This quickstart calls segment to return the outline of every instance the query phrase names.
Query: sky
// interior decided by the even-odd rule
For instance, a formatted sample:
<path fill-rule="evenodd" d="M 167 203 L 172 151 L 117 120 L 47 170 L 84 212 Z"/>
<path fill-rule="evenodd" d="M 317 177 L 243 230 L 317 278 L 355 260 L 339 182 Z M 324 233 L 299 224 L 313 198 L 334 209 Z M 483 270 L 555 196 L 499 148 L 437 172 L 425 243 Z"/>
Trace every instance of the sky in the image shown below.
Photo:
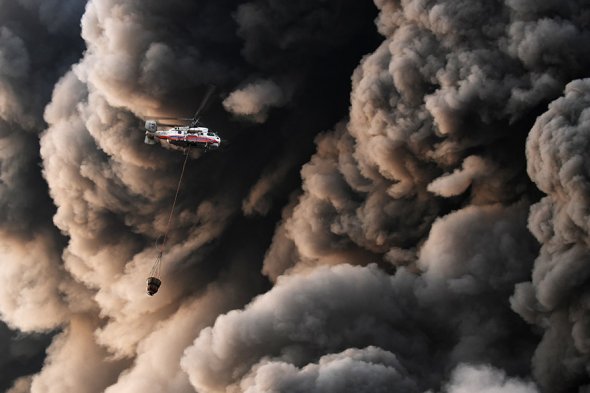
<path fill-rule="evenodd" d="M 557 393 L 590 390 L 590 109 L 590 11 L 584 1 L 486 0 L 167 0 L 0 0 L 0 314 L 0 390 L 9 393 L 262 392 Z M 164 250 L 160 291 L 150 298 L 144 285 L 165 232 L 185 156 L 168 145 L 144 145 L 144 120 L 165 116 L 191 117 L 211 84 L 217 88 L 200 120 L 228 142 L 218 152 L 191 151 Z"/>

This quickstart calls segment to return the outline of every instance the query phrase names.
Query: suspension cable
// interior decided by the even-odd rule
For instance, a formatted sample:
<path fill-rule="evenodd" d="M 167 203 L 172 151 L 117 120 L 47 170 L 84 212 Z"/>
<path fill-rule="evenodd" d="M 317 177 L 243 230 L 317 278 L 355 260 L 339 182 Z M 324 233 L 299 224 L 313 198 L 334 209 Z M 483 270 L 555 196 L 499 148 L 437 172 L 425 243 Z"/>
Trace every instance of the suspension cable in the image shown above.
<path fill-rule="evenodd" d="M 174 212 L 180 189 L 186 166 L 190 152 L 190 144 L 187 149 L 180 176 L 177 186 L 171 210 L 168 219 L 166 229 L 164 233 L 163 239 L 160 245 L 160 249 L 158 255 L 150 272 L 151 277 L 160 277 L 160 268 L 162 257 L 170 228 Z"/>
<path fill-rule="evenodd" d="M 176 191 L 171 210 L 168 219 L 166 230 L 164 234 L 164 238 L 161 244 L 160 253 L 163 253 L 165 244 L 167 240 L 168 234 L 172 220 L 175 207 L 179 193 L 181 184 L 185 170 L 188 159 L 190 152 L 190 144 L 187 148 L 187 152 L 185 158 L 182 168 L 181 174 L 178 182 Z"/>

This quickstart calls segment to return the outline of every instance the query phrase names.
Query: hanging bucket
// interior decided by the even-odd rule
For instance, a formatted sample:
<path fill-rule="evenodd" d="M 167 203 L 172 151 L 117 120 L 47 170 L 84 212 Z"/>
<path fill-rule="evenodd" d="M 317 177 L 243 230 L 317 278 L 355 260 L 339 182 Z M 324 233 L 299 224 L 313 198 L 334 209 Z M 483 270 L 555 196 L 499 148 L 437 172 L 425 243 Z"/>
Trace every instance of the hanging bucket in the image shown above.
<path fill-rule="evenodd" d="M 147 295 L 152 296 L 156 293 L 157 293 L 161 284 L 161 280 L 155 277 L 149 277 L 147 280 Z"/>

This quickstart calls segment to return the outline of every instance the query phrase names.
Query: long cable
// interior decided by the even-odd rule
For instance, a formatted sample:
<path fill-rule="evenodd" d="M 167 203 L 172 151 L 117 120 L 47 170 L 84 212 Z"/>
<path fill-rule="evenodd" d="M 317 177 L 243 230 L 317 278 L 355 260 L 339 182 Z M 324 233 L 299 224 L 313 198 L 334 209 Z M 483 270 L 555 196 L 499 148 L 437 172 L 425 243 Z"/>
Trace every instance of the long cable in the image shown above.
<path fill-rule="evenodd" d="M 176 191 L 171 210 L 168 219 L 166 230 L 164 234 L 164 238 L 161 245 L 160 252 L 163 252 L 165 244 L 167 240 L 168 234 L 172 220 L 173 215 L 175 208 L 180 189 L 181 184 L 185 170 L 188 159 L 190 152 L 190 144 L 187 148 L 187 152 L 185 156 L 185 160 L 184 160 L 180 177 L 178 182 Z"/>
<path fill-rule="evenodd" d="M 150 276 L 155 277 L 160 277 L 160 269 L 161 261 L 164 250 L 165 244 L 167 240 L 174 212 L 180 189 L 186 166 L 190 152 L 190 144 L 187 148 L 187 150 L 183 164 L 181 174 L 178 182 L 177 187 L 172 206 L 168 219 L 166 228 L 162 242 L 160 245 L 160 250 L 156 260 L 150 272 Z"/>

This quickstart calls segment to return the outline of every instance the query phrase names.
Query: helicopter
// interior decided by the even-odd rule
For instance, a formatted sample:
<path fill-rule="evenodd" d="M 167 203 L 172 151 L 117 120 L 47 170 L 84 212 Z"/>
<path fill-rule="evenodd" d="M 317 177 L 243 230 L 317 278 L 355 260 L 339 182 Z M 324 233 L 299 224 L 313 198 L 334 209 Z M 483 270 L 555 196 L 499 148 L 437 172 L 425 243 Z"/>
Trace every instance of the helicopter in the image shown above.
<path fill-rule="evenodd" d="M 186 122 L 189 121 L 189 125 L 169 124 L 161 124 L 170 128 L 158 130 L 158 124 L 156 120 L 146 120 L 145 125 L 145 134 L 144 143 L 150 145 L 158 144 L 158 141 L 182 147 L 198 147 L 206 151 L 219 149 L 222 142 L 221 138 L 214 132 L 205 127 L 201 126 L 199 120 L 199 115 L 205 107 L 215 88 L 212 85 L 208 90 L 199 107 L 192 118 L 171 118 Z"/>
<path fill-rule="evenodd" d="M 153 145 L 157 143 L 156 139 L 171 144 L 183 147 L 196 146 L 205 150 L 214 149 L 219 149 L 221 142 L 220 137 L 214 132 L 205 127 L 199 127 L 192 124 L 187 126 L 175 126 L 166 130 L 158 130 L 157 122 L 153 120 L 147 120 L 145 124 L 146 129 L 144 142 L 149 145 Z"/>

